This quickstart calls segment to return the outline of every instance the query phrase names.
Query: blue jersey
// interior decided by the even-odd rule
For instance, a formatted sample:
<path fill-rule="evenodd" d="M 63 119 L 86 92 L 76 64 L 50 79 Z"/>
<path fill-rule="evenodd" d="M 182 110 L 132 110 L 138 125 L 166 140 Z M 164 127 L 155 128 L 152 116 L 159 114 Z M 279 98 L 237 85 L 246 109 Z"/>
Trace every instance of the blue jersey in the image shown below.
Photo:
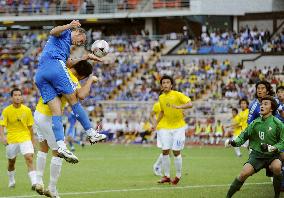
<path fill-rule="evenodd" d="M 55 36 L 49 36 L 48 40 L 43 50 L 40 58 L 39 61 L 41 64 L 41 61 L 45 61 L 46 58 L 56 59 L 64 61 L 65 64 L 70 55 L 70 48 L 72 44 L 71 39 L 71 30 L 66 30 L 60 34 L 61 35 L 57 37 Z"/>
<path fill-rule="evenodd" d="M 281 121 L 284 123 L 284 119 L 280 114 L 278 109 L 275 114 L 275 118 L 276 117 Z M 276 102 L 277 100 L 278 107 L 281 107 L 283 112 L 284 109 L 283 106 L 283 103 L 280 102 L 278 98 L 275 98 Z"/>
<path fill-rule="evenodd" d="M 247 123 L 249 124 L 254 120 L 259 117 L 260 117 L 260 105 L 261 105 L 258 99 L 255 99 L 250 103 L 249 108 L 249 113 Z"/>

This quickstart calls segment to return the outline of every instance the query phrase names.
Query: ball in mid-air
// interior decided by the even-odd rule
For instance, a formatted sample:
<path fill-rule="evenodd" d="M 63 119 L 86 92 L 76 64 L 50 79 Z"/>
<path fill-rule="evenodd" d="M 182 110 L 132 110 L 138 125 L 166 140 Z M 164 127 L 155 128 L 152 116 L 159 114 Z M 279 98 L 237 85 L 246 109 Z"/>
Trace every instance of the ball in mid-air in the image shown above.
<path fill-rule="evenodd" d="M 109 52 L 109 44 L 104 40 L 97 40 L 92 44 L 91 49 L 92 53 L 96 56 L 100 58 L 106 56 Z"/>

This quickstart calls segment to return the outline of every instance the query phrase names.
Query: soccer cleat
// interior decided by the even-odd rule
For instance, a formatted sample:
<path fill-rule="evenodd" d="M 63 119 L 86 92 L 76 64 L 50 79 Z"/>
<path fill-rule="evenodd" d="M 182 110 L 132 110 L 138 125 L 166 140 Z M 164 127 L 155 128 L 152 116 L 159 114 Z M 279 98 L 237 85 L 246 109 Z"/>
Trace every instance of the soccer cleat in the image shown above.
<path fill-rule="evenodd" d="M 48 189 L 44 191 L 44 195 L 47 197 L 56 198 L 60 198 L 58 193 L 56 189 L 53 193 L 50 189 Z"/>
<path fill-rule="evenodd" d="M 158 181 L 159 184 L 168 183 L 170 184 L 171 182 L 170 178 L 166 176 L 164 176 L 161 178 L 162 179 Z"/>
<path fill-rule="evenodd" d="M 162 176 L 161 166 L 158 166 L 154 165 L 153 167 L 153 171 L 156 176 Z"/>
<path fill-rule="evenodd" d="M 179 183 L 180 179 L 181 178 L 175 177 L 171 182 L 172 185 L 177 185 Z"/>
<path fill-rule="evenodd" d="M 94 144 L 98 142 L 106 139 L 106 135 L 102 134 L 99 133 L 98 130 L 95 130 L 92 128 L 86 131 L 87 135 L 87 138 L 91 144 Z"/>
<path fill-rule="evenodd" d="M 44 195 L 44 185 L 42 184 L 36 184 L 35 189 L 36 192 L 41 195 Z"/>
<path fill-rule="evenodd" d="M 78 163 L 79 161 L 77 157 L 70 151 L 66 148 L 65 149 L 60 147 L 59 147 L 57 151 L 58 153 L 58 157 L 63 158 L 69 163 Z"/>

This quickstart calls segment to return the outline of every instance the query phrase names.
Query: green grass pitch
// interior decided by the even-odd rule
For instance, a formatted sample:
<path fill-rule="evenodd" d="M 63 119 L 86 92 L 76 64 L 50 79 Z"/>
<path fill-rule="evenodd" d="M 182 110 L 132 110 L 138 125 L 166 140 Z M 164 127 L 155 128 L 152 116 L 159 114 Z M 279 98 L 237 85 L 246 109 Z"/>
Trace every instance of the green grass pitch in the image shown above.
<path fill-rule="evenodd" d="M 74 165 L 63 162 L 62 173 L 58 185 L 58 189 L 61 197 L 106 198 L 140 198 L 185 198 L 189 197 L 196 198 L 224 198 L 230 184 L 234 178 L 240 171 L 244 162 L 247 160 L 248 154 L 246 150 L 242 148 L 243 157 L 239 158 L 236 157 L 232 148 L 226 149 L 222 147 L 186 147 L 183 152 L 183 175 L 181 181 L 177 187 L 166 184 L 162 185 L 157 183 L 159 177 L 153 175 L 152 170 L 152 166 L 160 151 L 154 146 L 145 147 L 140 145 L 131 145 L 127 146 L 123 145 L 99 144 L 92 146 L 88 146 L 83 149 L 77 146 L 76 153 L 80 162 Z M 16 164 L 16 189 L 8 189 L 8 181 L 6 168 L 7 164 L 5 156 L 5 147 L 1 145 L 0 150 L 1 157 L 0 160 L 0 198 L 7 197 L 40 197 L 34 192 L 30 190 L 30 183 L 27 174 L 27 170 L 22 156 L 18 156 Z M 263 170 L 246 180 L 246 185 L 233 197 L 240 198 L 266 198 L 273 197 L 273 188 L 270 178 L 266 177 Z M 48 157 L 45 175 L 45 183 L 47 187 L 49 177 L 49 165 L 50 159 Z M 172 175 L 174 175 L 174 167 L 172 162 Z"/>

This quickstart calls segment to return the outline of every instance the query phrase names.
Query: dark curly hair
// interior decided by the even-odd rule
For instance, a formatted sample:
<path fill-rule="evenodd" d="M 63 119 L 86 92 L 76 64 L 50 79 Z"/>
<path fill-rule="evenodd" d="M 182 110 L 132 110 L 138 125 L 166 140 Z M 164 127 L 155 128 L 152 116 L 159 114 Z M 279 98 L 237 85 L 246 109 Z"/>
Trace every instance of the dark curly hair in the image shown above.
<path fill-rule="evenodd" d="M 262 80 L 263 81 L 258 81 L 255 86 L 256 93 L 255 94 L 255 98 L 258 98 L 257 93 L 257 89 L 258 85 L 263 84 L 261 85 L 265 85 L 266 89 L 268 92 L 268 94 L 266 95 L 273 96 L 275 95 L 275 93 L 272 86 L 271 85 L 268 81 Z"/>

